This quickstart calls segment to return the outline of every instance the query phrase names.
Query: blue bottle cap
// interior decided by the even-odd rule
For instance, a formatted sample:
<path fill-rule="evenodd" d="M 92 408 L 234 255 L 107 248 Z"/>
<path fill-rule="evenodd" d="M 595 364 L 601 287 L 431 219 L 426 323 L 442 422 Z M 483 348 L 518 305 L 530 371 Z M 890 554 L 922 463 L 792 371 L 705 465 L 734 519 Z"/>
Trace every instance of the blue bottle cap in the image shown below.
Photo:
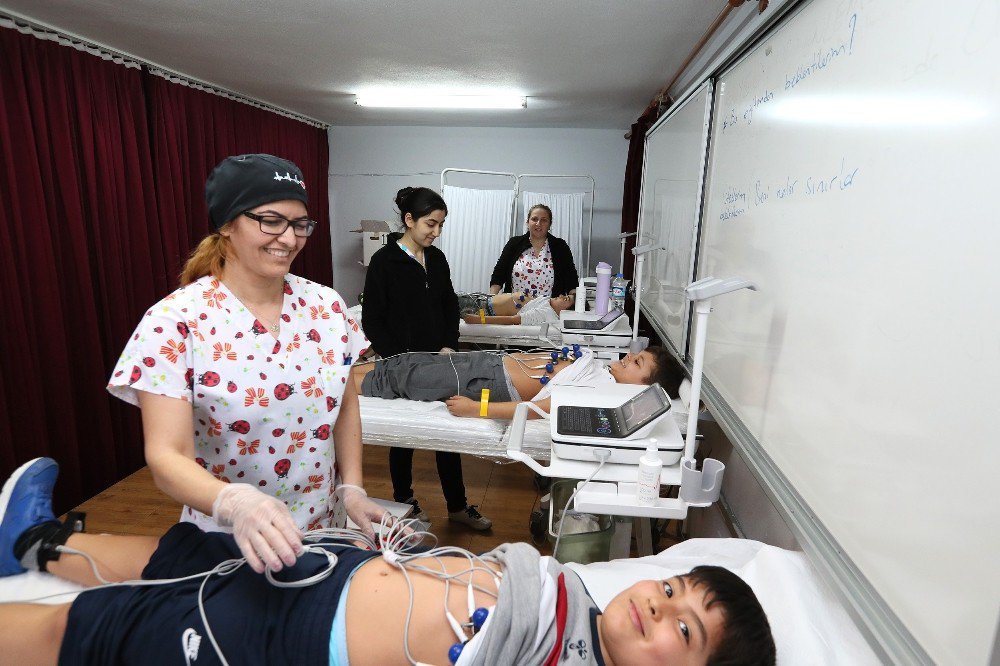
<path fill-rule="evenodd" d="M 545 370 L 550 373 L 554 371 L 554 367 L 553 363 L 547 363 L 545 366 Z"/>
<path fill-rule="evenodd" d="M 551 353 L 551 357 L 553 361 L 557 361 L 558 359 L 559 353 L 556 351 L 552 351 Z"/>
<path fill-rule="evenodd" d="M 515 303 L 515 307 L 516 309 L 520 309 L 523 307 L 522 303 Z"/>
<path fill-rule="evenodd" d="M 464 645 L 460 643 L 456 643 L 451 646 L 448 652 L 448 656 L 449 660 L 452 664 L 456 663 L 460 656 L 463 650 Z"/>
<path fill-rule="evenodd" d="M 488 609 L 480 607 L 475 610 L 471 618 L 476 631 L 480 630 L 487 618 L 489 613 Z"/>
<path fill-rule="evenodd" d="M 548 383 L 550 378 L 547 376 L 543 376 L 539 378 L 540 383 L 544 386 Z"/>
<path fill-rule="evenodd" d="M 563 354 L 567 354 L 569 350 L 569 348 L 564 346 L 563 348 L 562 346 L 562 352 Z"/>

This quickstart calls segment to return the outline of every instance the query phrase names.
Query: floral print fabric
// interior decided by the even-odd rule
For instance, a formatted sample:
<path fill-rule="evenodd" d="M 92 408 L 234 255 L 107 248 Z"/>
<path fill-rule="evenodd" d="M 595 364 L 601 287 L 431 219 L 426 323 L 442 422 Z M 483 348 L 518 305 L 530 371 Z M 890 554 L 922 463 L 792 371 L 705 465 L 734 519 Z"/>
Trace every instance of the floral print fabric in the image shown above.
<path fill-rule="evenodd" d="M 548 241 L 547 240 L 537 257 L 530 246 L 522 253 L 514 263 L 512 275 L 512 293 L 526 293 L 533 296 L 542 297 L 551 297 L 554 280 L 554 273 Z"/>
<path fill-rule="evenodd" d="M 280 332 L 277 338 L 216 278 L 208 275 L 168 295 L 146 313 L 125 347 L 107 387 L 112 394 L 136 406 L 138 390 L 188 401 L 193 405 L 195 457 L 197 462 L 222 481 L 249 483 L 284 501 L 301 529 L 345 524 L 345 514 L 333 492 L 337 472 L 332 433 L 353 361 L 370 346 L 359 325 L 347 315 L 345 303 L 334 290 L 290 274 L 285 279 Z M 219 530 L 211 517 L 185 506 L 181 520 L 193 522 L 205 530 Z"/>

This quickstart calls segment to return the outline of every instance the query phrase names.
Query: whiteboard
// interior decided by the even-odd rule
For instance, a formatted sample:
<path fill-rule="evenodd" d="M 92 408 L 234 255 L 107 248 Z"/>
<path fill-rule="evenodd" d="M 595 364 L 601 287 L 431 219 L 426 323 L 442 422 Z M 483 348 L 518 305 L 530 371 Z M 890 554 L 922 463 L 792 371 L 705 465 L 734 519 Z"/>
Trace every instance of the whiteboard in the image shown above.
<path fill-rule="evenodd" d="M 1000 224 L 994 206 L 1000 144 L 1000 1 L 954 0 L 945 5 L 931 0 L 812 0 L 717 80 L 698 277 L 739 275 L 758 283 L 759 292 L 744 291 L 717 298 L 709 321 L 705 376 L 883 600 L 933 660 L 942 664 L 987 664 L 1000 602 L 1000 496 L 994 488 L 1000 464 L 996 400 L 1000 397 Z"/>
<path fill-rule="evenodd" d="M 637 245 L 662 244 L 666 249 L 645 254 L 643 270 L 640 301 L 643 312 L 679 356 L 683 358 L 686 350 L 690 307 L 682 291 L 693 280 L 696 243 L 712 95 L 712 83 L 707 81 L 685 100 L 680 102 L 648 131 L 645 142 Z"/>

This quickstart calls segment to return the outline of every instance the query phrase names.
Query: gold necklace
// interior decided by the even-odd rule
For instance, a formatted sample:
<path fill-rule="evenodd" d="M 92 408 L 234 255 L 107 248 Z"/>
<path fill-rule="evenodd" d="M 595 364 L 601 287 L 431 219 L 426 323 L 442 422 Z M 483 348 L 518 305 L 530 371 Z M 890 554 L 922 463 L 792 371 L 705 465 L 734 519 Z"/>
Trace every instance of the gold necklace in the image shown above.
<path fill-rule="evenodd" d="M 271 323 L 266 327 L 271 334 L 276 335 L 280 332 L 280 314 L 277 320 L 265 320 L 263 317 L 256 312 L 248 305 L 245 302 L 244 305 L 252 315 L 253 314 L 257 321 L 267 324 L 267 321 L 271 321 Z"/>
<path fill-rule="evenodd" d="M 280 331 L 280 320 L 281 322 L 280 311 L 277 319 L 268 319 L 263 317 L 244 299 L 230 287 L 227 284 L 227 288 L 255 318 L 259 322 L 266 325 L 267 330 L 273 335 L 277 336 Z"/>

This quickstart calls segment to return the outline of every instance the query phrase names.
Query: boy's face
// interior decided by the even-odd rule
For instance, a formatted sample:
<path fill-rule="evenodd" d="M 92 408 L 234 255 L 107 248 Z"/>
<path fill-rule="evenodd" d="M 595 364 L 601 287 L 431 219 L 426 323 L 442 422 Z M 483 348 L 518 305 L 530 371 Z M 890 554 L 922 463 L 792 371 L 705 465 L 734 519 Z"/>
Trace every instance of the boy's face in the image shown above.
<path fill-rule="evenodd" d="M 599 619 L 599 634 L 602 652 L 606 663 L 611 666 L 677 665 L 704 665 L 721 641 L 725 622 L 721 606 L 715 605 L 710 609 L 706 607 L 706 590 L 699 586 L 692 586 L 684 577 L 675 577 L 666 581 L 648 580 L 639 582 L 616 596 L 609 604 Z"/>
<path fill-rule="evenodd" d="M 608 369 L 618 384 L 646 384 L 656 367 L 655 357 L 649 351 L 643 351 L 637 354 L 628 353 L 620 360 L 609 364 Z"/>
<path fill-rule="evenodd" d="M 574 306 L 575 302 L 575 298 L 573 294 L 569 294 L 556 297 L 550 298 L 550 306 L 557 314 Z"/>

